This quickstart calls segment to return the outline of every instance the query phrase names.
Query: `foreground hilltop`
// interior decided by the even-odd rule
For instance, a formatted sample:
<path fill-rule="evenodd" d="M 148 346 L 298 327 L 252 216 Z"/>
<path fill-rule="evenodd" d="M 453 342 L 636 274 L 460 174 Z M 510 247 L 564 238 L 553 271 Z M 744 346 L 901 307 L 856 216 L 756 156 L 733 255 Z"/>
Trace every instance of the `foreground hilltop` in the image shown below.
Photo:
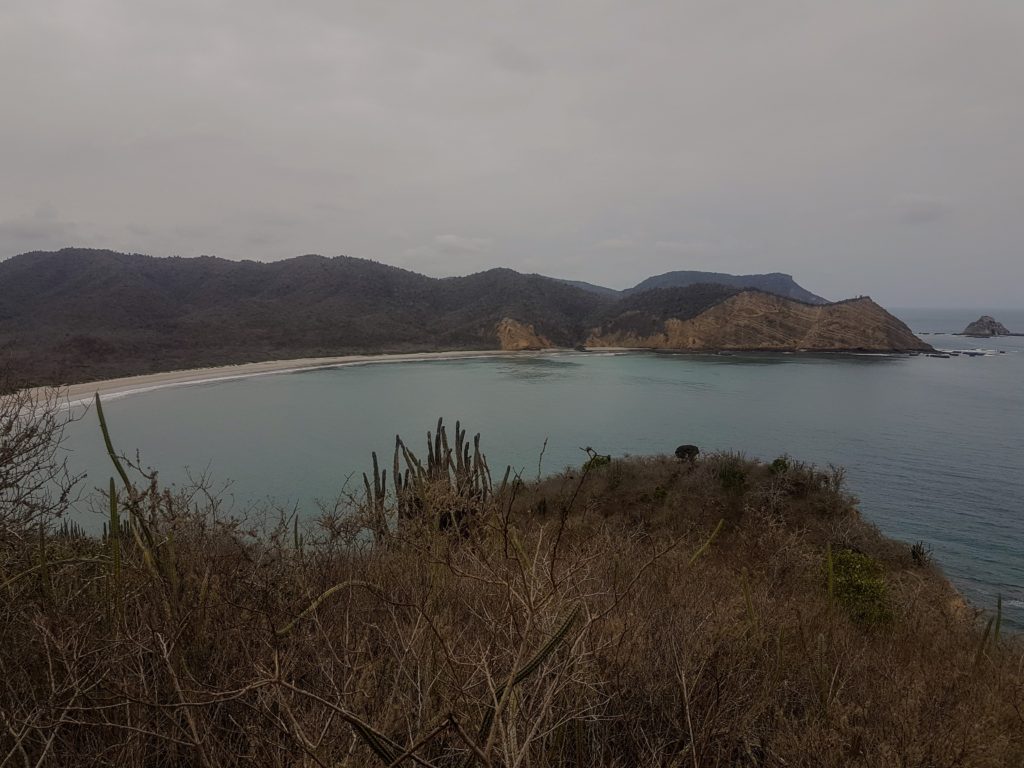
<path fill-rule="evenodd" d="M 111 467 L 109 536 L 91 538 L 59 518 L 63 505 L 38 513 L 39 488 L 23 480 L 0 533 L 5 598 L 0 603 L 0 708 L 7 727 L 0 748 L 24 765 L 327 766 L 608 766 L 973 767 L 1020 766 L 1024 760 L 1024 645 L 1004 628 L 998 603 L 982 615 L 965 605 L 932 562 L 928 547 L 889 541 L 861 517 L 836 468 L 825 471 L 780 456 L 768 465 L 728 454 L 618 459 L 591 453 L 585 465 L 533 483 L 489 468 L 478 440 L 438 424 L 426 452 L 400 441 L 382 473 L 375 454 L 363 488 L 332 509 L 226 513 L 209 487 L 167 488 L 119 462 Z M 44 458 L 60 455 L 38 434 L 60 436 L 59 422 L 16 422 L 14 437 L 28 435 Z"/>
<path fill-rule="evenodd" d="M 862 350 L 883 352 L 931 349 L 904 325 L 869 299 L 820 305 L 730 285 L 705 283 L 616 294 L 596 292 L 550 278 L 500 268 L 462 277 L 439 279 L 360 258 L 308 256 L 269 263 L 212 258 L 160 258 L 98 250 L 66 249 L 55 252 L 33 252 L 0 263 L 0 355 L 24 383 L 76 382 L 115 376 L 262 360 L 347 354 L 472 349 L 522 349 L 590 345 L 680 349 Z"/>

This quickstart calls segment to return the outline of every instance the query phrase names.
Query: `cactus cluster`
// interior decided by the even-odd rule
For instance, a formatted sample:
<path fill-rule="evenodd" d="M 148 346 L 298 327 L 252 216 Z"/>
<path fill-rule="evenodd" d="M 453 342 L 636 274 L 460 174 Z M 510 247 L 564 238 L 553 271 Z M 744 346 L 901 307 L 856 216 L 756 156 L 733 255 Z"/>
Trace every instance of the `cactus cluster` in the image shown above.
<path fill-rule="evenodd" d="M 395 503 L 398 521 L 429 520 L 443 530 L 457 530 L 465 534 L 471 517 L 483 509 L 489 500 L 503 495 L 508 487 L 511 469 L 507 468 L 499 486 L 495 487 L 487 460 L 480 448 L 480 435 L 476 434 L 470 444 L 460 422 L 456 422 L 454 446 L 450 445 L 443 419 L 438 419 L 436 431 L 427 433 L 427 459 L 425 465 L 396 434 L 392 473 Z M 385 520 L 386 471 L 378 472 L 377 454 L 373 454 L 373 483 L 364 475 L 368 504 L 376 519 Z"/>

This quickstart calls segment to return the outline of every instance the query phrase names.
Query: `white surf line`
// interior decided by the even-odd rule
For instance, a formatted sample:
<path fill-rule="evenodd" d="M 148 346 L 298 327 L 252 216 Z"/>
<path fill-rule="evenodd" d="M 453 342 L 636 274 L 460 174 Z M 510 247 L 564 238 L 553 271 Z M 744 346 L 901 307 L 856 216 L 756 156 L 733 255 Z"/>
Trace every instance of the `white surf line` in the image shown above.
<path fill-rule="evenodd" d="M 265 376 L 366 365 L 450 361 L 524 356 L 528 357 L 555 354 L 565 350 L 552 349 L 535 351 L 485 350 L 468 352 L 415 353 L 395 355 L 384 355 L 359 359 L 307 364 L 266 370 L 244 371 L 168 380 L 140 386 L 100 393 L 101 400 L 107 401 L 164 389 L 224 382 Z M 86 406 L 94 402 L 95 393 L 67 400 L 65 407 L 71 408 Z M 110 379 L 72 386 L 77 387 L 95 386 L 98 392 Z M 217 369 L 210 369 L 210 373 L 214 374 Z M 189 370 L 180 372 L 188 375 Z"/>

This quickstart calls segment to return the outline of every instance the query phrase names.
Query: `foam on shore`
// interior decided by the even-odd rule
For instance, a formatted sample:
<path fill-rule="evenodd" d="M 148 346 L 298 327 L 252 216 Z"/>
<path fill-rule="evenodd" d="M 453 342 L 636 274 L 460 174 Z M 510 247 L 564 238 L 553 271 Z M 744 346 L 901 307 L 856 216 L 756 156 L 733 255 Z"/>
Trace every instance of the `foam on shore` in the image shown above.
<path fill-rule="evenodd" d="M 371 356 L 357 355 L 334 358 L 314 358 L 242 364 L 238 366 L 224 366 L 202 369 L 191 369 L 82 383 L 68 386 L 67 407 L 81 407 L 92 403 L 96 391 L 105 400 L 112 400 L 164 389 L 224 382 L 273 375 L 356 366 L 391 363 L 428 362 L 508 357 L 534 356 L 563 350 L 547 350 L 524 352 L 500 350 L 479 350 L 475 351 L 452 351 L 428 353 L 407 353 Z M 252 370 L 230 370 L 251 366 Z"/>

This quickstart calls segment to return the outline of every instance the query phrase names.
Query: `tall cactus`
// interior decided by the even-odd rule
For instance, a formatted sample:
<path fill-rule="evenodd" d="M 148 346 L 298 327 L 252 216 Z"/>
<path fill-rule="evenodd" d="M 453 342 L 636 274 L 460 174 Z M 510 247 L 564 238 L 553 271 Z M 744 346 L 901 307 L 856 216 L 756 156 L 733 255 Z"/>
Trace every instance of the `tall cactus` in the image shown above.
<path fill-rule="evenodd" d="M 110 553 L 110 574 L 112 586 L 113 615 L 118 618 L 121 608 L 122 583 L 121 566 L 121 523 L 119 514 L 117 490 L 114 478 L 109 479 L 109 498 L 110 514 L 108 534 L 108 546 Z"/>
<path fill-rule="evenodd" d="M 462 529 L 468 515 L 475 513 L 490 499 L 505 492 L 511 471 L 508 467 L 500 487 L 495 490 L 486 458 L 480 449 L 480 434 L 475 434 L 471 445 L 467 438 L 467 432 L 458 421 L 455 426 L 454 443 L 450 443 L 443 419 L 439 419 L 435 430 L 427 432 L 427 460 L 425 466 L 396 434 L 392 473 L 399 522 L 431 515 L 443 527 L 457 526 Z M 428 488 L 449 490 L 447 494 L 436 494 L 432 498 L 444 499 L 445 508 L 431 510 Z M 384 495 L 370 487 L 369 479 L 363 477 L 369 503 Z M 374 462 L 376 475 L 376 456 Z"/>
<path fill-rule="evenodd" d="M 378 541 L 382 541 L 386 536 L 388 528 L 386 506 L 386 480 L 387 470 L 380 471 L 376 452 L 372 452 L 373 472 L 373 482 L 372 487 L 368 476 L 363 472 L 363 479 L 367 502 L 373 519 L 373 530 Z"/>

